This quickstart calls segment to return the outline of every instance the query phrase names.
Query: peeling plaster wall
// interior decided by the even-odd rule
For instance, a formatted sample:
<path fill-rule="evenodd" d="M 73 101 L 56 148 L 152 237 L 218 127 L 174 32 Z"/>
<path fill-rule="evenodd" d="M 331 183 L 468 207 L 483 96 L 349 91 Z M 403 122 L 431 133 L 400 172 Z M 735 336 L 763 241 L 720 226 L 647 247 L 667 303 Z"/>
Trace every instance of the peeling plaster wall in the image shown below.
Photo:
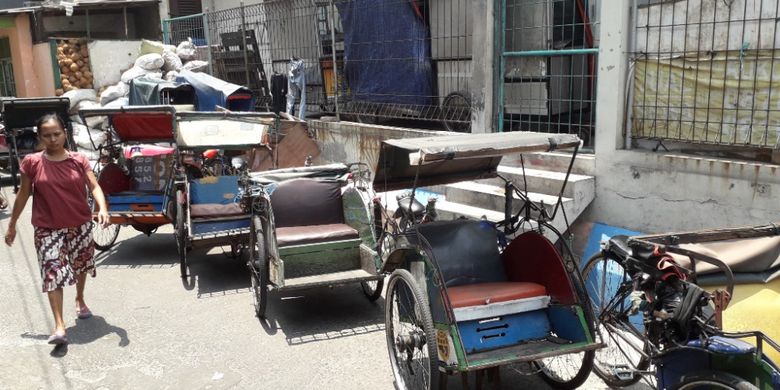
<path fill-rule="evenodd" d="M 642 150 L 625 150 L 623 132 L 625 125 L 624 107 L 627 97 L 626 88 L 629 60 L 628 54 L 631 31 L 629 2 L 618 0 L 603 0 L 601 19 L 611 21 L 601 25 L 601 44 L 599 54 L 598 97 L 597 109 L 596 166 L 596 199 L 582 218 L 587 221 L 601 222 L 611 225 L 649 233 L 691 230 L 706 228 L 751 225 L 780 221 L 780 167 L 774 165 L 653 152 Z"/>
<path fill-rule="evenodd" d="M 618 151 L 609 156 L 596 155 L 596 198 L 584 218 L 647 233 L 654 233 L 759 224 L 780 221 L 780 166 L 756 163 L 637 151 Z"/>

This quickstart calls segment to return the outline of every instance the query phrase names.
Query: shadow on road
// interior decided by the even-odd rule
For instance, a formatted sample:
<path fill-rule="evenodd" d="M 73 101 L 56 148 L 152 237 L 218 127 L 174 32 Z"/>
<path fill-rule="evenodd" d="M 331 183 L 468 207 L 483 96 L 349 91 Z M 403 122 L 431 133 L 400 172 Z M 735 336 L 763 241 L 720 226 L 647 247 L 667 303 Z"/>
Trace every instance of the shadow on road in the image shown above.
<path fill-rule="evenodd" d="M 149 236 L 139 234 L 123 239 L 121 231 L 120 236 L 112 248 L 104 252 L 97 251 L 95 258 L 98 268 L 118 268 L 122 269 L 141 268 L 169 268 L 178 264 L 178 256 L 175 242 L 171 234 L 165 233 L 153 234 Z M 132 229 L 132 227 L 122 227 L 122 229 Z"/>
<path fill-rule="evenodd" d="M 228 252 L 224 252 L 218 248 L 208 253 L 209 249 L 194 248 L 188 255 L 189 273 L 189 281 L 185 281 L 185 288 L 197 287 L 198 298 L 204 298 L 248 292 L 250 285 L 249 273 L 246 264 L 246 259 L 243 255 L 236 258 L 229 257 L 229 248 L 224 249 Z"/>
<path fill-rule="evenodd" d="M 381 331 L 385 329 L 384 323 L 383 298 L 373 303 L 367 300 L 357 283 L 333 288 L 318 288 L 296 292 L 282 293 L 269 293 L 269 297 L 266 319 L 260 323 L 269 335 L 280 331 L 284 334 L 288 345 L 300 345 L 320 341 L 330 340 Z"/>
<path fill-rule="evenodd" d="M 94 316 L 88 319 L 76 319 L 76 325 L 66 328 L 69 344 L 76 345 L 88 344 L 100 339 L 110 334 L 115 334 L 120 338 L 118 346 L 125 347 L 130 343 L 126 330 L 120 327 L 109 324 L 102 316 Z M 62 357 L 66 355 L 69 347 L 65 344 L 54 347 L 50 354 L 53 357 Z M 44 341 L 48 339 L 49 335 L 39 334 L 24 333 L 20 336 L 25 339 L 30 339 Z"/>

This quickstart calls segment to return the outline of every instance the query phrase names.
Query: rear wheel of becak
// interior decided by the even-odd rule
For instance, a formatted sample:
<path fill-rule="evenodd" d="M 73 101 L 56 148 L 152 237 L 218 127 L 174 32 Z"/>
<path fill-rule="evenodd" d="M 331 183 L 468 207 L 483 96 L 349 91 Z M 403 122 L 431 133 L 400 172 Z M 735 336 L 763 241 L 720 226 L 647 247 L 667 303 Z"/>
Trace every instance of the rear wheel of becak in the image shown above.
<path fill-rule="evenodd" d="M 586 351 L 584 352 L 562 355 L 539 360 L 534 362 L 539 369 L 539 373 L 544 381 L 554 388 L 563 389 L 574 389 L 582 385 L 587 379 L 593 367 L 595 351 Z"/>
<path fill-rule="evenodd" d="M 702 390 L 706 389 L 745 390 L 757 390 L 758 387 L 742 378 L 726 372 L 716 371 L 705 371 L 684 376 L 681 382 L 671 387 L 674 390 Z"/>
<path fill-rule="evenodd" d="M 364 294 L 370 302 L 376 301 L 381 295 L 384 284 L 384 279 L 378 279 L 380 280 L 365 281 L 361 282 L 361 287 Z"/>
<path fill-rule="evenodd" d="M 180 263 L 180 270 L 181 278 L 185 279 L 188 275 L 187 254 L 187 240 L 189 233 L 186 224 L 185 198 L 182 190 L 177 190 L 176 195 L 176 220 L 175 233 Z"/>
<path fill-rule="evenodd" d="M 385 310 L 386 318 L 386 335 L 391 365 L 397 390 L 438 390 L 440 379 L 438 368 L 438 360 L 437 343 L 430 310 L 421 288 L 407 270 L 399 269 L 392 273 L 388 281 Z"/>
<path fill-rule="evenodd" d="M 269 280 L 268 259 L 266 249 L 264 232 L 261 218 L 258 216 L 253 216 L 252 221 L 252 228 L 250 233 L 248 266 L 250 274 L 255 313 L 258 318 L 265 318 L 266 311 Z"/>

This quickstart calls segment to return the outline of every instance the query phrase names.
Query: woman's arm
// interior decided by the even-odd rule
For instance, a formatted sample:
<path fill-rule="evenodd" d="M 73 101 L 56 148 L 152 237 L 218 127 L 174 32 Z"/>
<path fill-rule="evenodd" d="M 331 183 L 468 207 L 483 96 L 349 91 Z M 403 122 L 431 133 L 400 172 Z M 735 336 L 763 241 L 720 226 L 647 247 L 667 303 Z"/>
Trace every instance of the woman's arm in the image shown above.
<path fill-rule="evenodd" d="M 98 223 L 104 226 L 108 226 L 109 222 L 108 210 L 104 194 L 101 188 L 98 184 L 94 174 L 91 170 L 86 172 L 87 174 L 88 187 L 94 199 L 98 206 Z"/>
<path fill-rule="evenodd" d="M 21 214 L 24 209 L 32 191 L 32 184 L 30 178 L 25 174 L 21 172 L 21 185 L 14 202 L 11 217 L 5 237 L 5 241 L 8 246 L 12 245 L 16 236 L 16 224 Z"/>

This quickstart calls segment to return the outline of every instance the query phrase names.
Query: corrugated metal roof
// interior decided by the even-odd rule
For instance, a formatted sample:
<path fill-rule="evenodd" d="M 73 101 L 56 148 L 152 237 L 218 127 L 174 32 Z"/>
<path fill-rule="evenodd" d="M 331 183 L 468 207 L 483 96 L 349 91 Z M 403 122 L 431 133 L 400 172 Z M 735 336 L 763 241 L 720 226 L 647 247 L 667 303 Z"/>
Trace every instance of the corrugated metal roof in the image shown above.
<path fill-rule="evenodd" d="M 42 2 L 41 5 L 5 9 L 0 10 L 0 14 L 7 14 L 30 13 L 39 10 L 66 10 L 66 3 L 72 4 L 75 9 L 84 8 L 116 7 L 129 6 L 138 6 L 152 4 L 159 4 L 160 0 L 75 0 L 71 2 L 61 2 L 55 3 L 50 1 L 48 2 Z"/>

